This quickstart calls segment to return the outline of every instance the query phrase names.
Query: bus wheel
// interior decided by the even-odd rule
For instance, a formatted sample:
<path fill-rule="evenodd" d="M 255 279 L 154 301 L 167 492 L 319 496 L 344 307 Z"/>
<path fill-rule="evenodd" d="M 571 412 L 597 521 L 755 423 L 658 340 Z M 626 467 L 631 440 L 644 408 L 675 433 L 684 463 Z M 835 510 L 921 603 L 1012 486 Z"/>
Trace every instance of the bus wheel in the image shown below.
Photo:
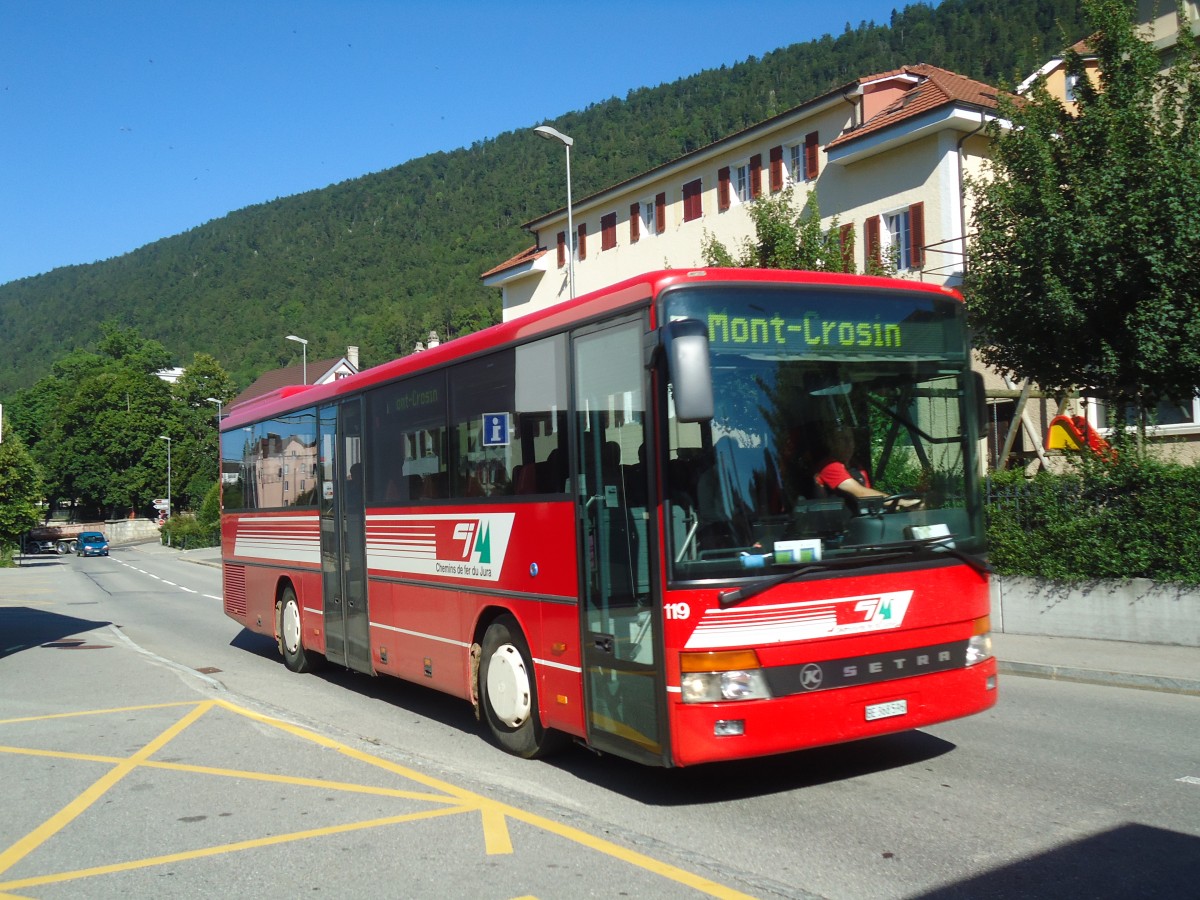
<path fill-rule="evenodd" d="M 314 668 L 315 654 L 305 649 L 302 644 L 300 610 L 293 586 L 289 585 L 284 588 L 279 605 L 278 636 L 278 645 L 288 670 L 299 673 L 309 672 Z"/>
<path fill-rule="evenodd" d="M 517 623 L 510 615 L 503 615 L 489 626 L 482 641 L 482 655 L 479 678 L 482 704 L 489 729 L 503 749 L 512 754 L 529 759 L 541 757 L 558 748 L 565 737 L 543 728 L 539 719 L 534 671 L 528 647 Z"/>

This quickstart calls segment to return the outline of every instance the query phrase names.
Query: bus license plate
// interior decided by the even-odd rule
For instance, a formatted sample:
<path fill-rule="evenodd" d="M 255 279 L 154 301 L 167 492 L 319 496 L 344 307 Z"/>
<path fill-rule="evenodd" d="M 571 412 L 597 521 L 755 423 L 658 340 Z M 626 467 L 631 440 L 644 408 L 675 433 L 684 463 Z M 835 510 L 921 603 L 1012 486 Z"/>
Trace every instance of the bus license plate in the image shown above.
<path fill-rule="evenodd" d="M 865 708 L 865 721 L 872 721 L 892 717 L 907 715 L 907 699 L 893 701 L 870 705 Z"/>

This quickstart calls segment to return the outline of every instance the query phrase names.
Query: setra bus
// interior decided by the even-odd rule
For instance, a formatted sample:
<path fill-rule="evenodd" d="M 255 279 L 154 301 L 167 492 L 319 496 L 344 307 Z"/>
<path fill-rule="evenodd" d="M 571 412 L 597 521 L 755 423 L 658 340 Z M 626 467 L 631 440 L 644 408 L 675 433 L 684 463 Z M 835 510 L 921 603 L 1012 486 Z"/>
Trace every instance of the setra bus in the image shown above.
<path fill-rule="evenodd" d="M 594 749 L 650 764 L 676 766 L 773 754 L 911 729 L 985 710 L 996 703 L 978 447 L 984 420 L 981 381 L 972 375 L 962 299 L 951 289 L 887 279 L 808 272 L 710 269 L 654 272 L 325 385 L 286 388 L 231 409 L 222 424 L 224 610 L 248 629 L 275 638 L 287 667 L 301 673 L 322 662 L 419 683 L 470 701 L 504 750 L 533 759 L 573 738 Z M 823 476 L 835 456 L 865 489 L 852 496 Z"/>

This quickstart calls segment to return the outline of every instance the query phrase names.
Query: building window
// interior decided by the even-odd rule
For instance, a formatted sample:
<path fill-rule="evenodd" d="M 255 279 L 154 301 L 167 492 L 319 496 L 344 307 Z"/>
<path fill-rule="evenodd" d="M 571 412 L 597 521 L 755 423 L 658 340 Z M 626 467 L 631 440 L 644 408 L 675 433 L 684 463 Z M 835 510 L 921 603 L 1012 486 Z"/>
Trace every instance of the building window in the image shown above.
<path fill-rule="evenodd" d="M 563 268 L 566 264 L 566 237 L 565 232 L 561 231 L 557 233 L 557 268 Z"/>
<path fill-rule="evenodd" d="M 1197 422 L 1200 422 L 1200 398 L 1193 398 L 1181 404 L 1163 400 L 1153 409 L 1147 411 L 1147 422 L 1152 431 L 1166 433 L 1187 433 L 1197 431 Z M 1094 418 L 1093 424 L 1100 429 L 1113 429 L 1123 424 L 1126 428 L 1135 428 L 1138 424 L 1137 408 L 1130 406 L 1122 408 L 1101 401 L 1089 406 L 1089 418 Z"/>
<path fill-rule="evenodd" d="M 1079 76 L 1075 74 L 1067 74 L 1065 80 L 1065 101 L 1069 103 L 1073 103 L 1077 102 L 1077 90 L 1079 82 Z"/>
<path fill-rule="evenodd" d="M 802 144 L 795 144 L 788 147 L 789 158 L 788 163 L 788 173 L 792 182 L 798 182 L 804 178 L 804 148 Z"/>
<path fill-rule="evenodd" d="M 923 253 L 924 238 L 923 215 L 923 203 L 917 203 L 905 209 L 883 215 L 883 222 L 885 237 L 884 243 L 887 252 L 899 271 L 922 268 L 924 262 Z"/>
<path fill-rule="evenodd" d="M 911 269 L 911 240 L 909 211 L 907 209 L 885 215 L 883 217 L 885 250 L 899 271 Z"/>
<path fill-rule="evenodd" d="M 666 229 L 666 193 L 662 192 L 655 195 L 654 206 L 654 234 L 663 234 Z"/>
<path fill-rule="evenodd" d="M 636 202 L 630 205 L 629 217 L 630 231 L 629 239 L 631 244 L 635 244 L 639 241 L 641 233 L 641 204 Z"/>
<path fill-rule="evenodd" d="M 586 223 L 581 223 L 578 227 L 578 236 L 576 250 L 576 255 L 578 260 L 582 261 L 586 259 L 586 244 L 587 230 Z"/>
<path fill-rule="evenodd" d="M 751 174 L 751 168 L 749 162 L 736 166 L 735 194 L 738 200 L 743 203 L 748 202 L 752 199 Z"/>
<path fill-rule="evenodd" d="M 614 249 L 617 243 L 616 238 L 616 213 L 614 212 L 601 217 L 601 248 L 602 252 L 606 250 Z"/>
<path fill-rule="evenodd" d="M 776 146 L 770 150 L 769 188 L 771 193 L 776 193 L 782 190 L 784 178 L 783 167 L 783 146 Z"/>
<path fill-rule="evenodd" d="M 752 198 L 757 199 L 762 193 L 762 158 L 761 154 L 757 154 L 750 159 L 750 172 L 751 192 Z"/>

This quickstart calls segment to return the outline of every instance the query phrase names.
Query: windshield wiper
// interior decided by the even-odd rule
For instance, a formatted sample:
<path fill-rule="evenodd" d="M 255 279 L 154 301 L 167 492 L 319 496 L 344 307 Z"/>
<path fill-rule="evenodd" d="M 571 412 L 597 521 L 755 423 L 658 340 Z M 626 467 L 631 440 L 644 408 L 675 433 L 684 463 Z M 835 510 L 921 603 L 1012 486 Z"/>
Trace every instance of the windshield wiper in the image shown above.
<path fill-rule="evenodd" d="M 981 574 L 989 574 L 991 570 L 989 565 L 981 559 L 957 548 L 953 543 L 954 537 L 950 535 L 877 545 L 850 545 L 843 549 L 888 549 L 903 548 L 916 552 L 923 549 L 927 549 L 952 556 L 964 562 Z"/>
<path fill-rule="evenodd" d="M 744 586 L 723 591 L 718 596 L 719 607 L 725 608 L 744 601 L 770 589 L 814 572 L 823 572 L 857 568 L 867 564 L 875 564 L 904 558 L 923 549 L 935 550 L 961 560 L 983 576 L 992 572 L 986 562 L 953 546 L 953 537 L 937 537 L 875 546 L 862 544 L 860 550 L 877 552 L 845 558 L 809 563 L 779 576 L 764 578 Z"/>
<path fill-rule="evenodd" d="M 808 563 L 779 576 L 759 579 L 753 583 L 721 592 L 717 595 L 720 608 L 726 608 L 746 600 L 772 588 L 814 572 L 822 572 L 861 567 L 865 563 L 877 563 L 905 557 L 908 552 L 888 552 L 873 555 Z"/>

